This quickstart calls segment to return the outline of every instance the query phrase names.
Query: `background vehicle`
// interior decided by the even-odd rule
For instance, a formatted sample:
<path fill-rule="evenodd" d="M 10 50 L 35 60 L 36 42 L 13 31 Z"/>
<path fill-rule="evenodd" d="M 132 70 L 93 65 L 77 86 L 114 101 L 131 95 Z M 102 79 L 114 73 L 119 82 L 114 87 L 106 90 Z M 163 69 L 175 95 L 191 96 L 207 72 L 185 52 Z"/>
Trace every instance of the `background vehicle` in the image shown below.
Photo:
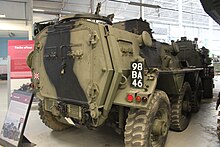
<path fill-rule="evenodd" d="M 220 57 L 217 55 L 213 55 L 213 63 L 215 75 L 219 75 L 220 71 Z"/>
<path fill-rule="evenodd" d="M 182 131 L 187 128 L 190 118 L 191 109 L 192 105 L 197 108 L 196 104 L 191 104 L 197 101 L 203 93 L 203 86 L 196 86 L 202 81 L 199 81 L 203 68 L 191 67 L 182 67 L 178 58 L 179 48 L 174 41 L 171 45 L 159 42 L 153 39 L 149 23 L 140 19 L 130 20 L 113 24 L 111 22 L 112 15 L 107 17 L 91 14 L 79 14 L 67 17 L 52 25 L 45 27 L 36 37 L 36 42 L 35 49 L 29 56 L 27 62 L 33 73 L 32 84 L 36 92 L 38 98 L 40 98 L 39 109 L 42 121 L 49 127 L 55 130 L 63 130 L 69 128 L 72 124 L 79 125 L 83 125 L 89 128 L 95 128 L 105 123 L 109 124 L 120 133 L 124 133 L 125 140 L 124 141 L 126 146 L 164 146 L 169 128 L 178 131 Z M 192 93 L 197 93 L 198 95 L 192 97 Z"/>
<path fill-rule="evenodd" d="M 203 70 L 200 74 L 198 78 L 198 83 L 194 86 L 199 86 L 204 88 L 194 87 L 194 89 L 200 89 L 203 94 L 201 95 L 204 97 L 199 96 L 200 98 L 197 103 L 198 106 L 200 102 L 203 97 L 206 98 L 212 98 L 213 96 L 213 91 L 214 85 L 213 81 L 214 75 L 214 68 L 215 67 L 211 66 L 212 62 L 212 60 L 209 56 L 209 50 L 204 47 L 200 48 L 198 48 L 198 43 L 197 45 L 198 38 L 195 38 L 194 41 L 189 40 L 185 37 L 182 37 L 180 41 L 179 39 L 176 43 L 178 44 L 180 51 L 178 55 L 177 55 L 183 67 L 192 67 L 203 68 Z M 193 93 L 193 96 L 197 95 L 199 93 Z M 195 109 L 194 106 L 192 108 L 196 111 L 198 111 L 198 109 Z"/>

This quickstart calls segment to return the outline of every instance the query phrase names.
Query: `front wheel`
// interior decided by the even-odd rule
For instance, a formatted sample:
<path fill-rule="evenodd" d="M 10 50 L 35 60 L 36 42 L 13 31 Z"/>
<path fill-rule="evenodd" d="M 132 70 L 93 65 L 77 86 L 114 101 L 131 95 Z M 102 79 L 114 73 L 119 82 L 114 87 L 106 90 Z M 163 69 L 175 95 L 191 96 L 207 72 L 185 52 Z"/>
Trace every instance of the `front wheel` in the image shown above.
<path fill-rule="evenodd" d="M 147 147 L 163 147 L 165 144 L 169 128 L 170 122 L 170 103 L 168 98 L 165 92 L 157 90 L 156 90 L 152 99 L 151 99 L 149 107 L 145 109 L 141 109 L 133 110 L 132 108 L 128 114 L 128 117 L 126 121 L 125 131 L 124 135 L 125 139 L 125 146 L 130 147 L 130 146 Z"/>

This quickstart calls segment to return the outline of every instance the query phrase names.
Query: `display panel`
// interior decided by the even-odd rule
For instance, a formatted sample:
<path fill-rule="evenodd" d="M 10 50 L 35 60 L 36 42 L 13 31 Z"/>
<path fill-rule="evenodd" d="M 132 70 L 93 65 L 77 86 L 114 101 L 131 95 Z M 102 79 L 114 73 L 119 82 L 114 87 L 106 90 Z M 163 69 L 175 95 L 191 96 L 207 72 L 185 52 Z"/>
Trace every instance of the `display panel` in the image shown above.
<path fill-rule="evenodd" d="M 8 146 L 18 146 L 20 142 L 22 139 L 24 130 L 28 116 L 30 108 L 32 102 L 33 96 L 31 93 L 27 93 L 19 90 L 15 90 L 12 94 L 10 103 L 8 111 L 0 134 L 0 144 Z"/>
<path fill-rule="evenodd" d="M 16 79 L 31 78 L 32 76 L 30 70 L 31 69 L 27 66 L 26 61 L 28 55 L 34 48 L 34 41 L 32 40 L 9 40 L 8 43 L 8 53 L 11 59 L 11 77 L 12 79 Z"/>

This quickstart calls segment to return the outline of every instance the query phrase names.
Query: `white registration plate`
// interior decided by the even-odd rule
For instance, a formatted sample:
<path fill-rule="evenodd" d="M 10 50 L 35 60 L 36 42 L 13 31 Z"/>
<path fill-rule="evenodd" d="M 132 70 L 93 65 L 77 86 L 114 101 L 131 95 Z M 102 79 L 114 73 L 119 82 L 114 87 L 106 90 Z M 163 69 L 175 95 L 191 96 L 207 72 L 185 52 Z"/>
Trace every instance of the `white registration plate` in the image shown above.
<path fill-rule="evenodd" d="M 132 62 L 131 65 L 131 86 L 137 88 L 143 88 L 144 82 L 144 66 L 143 62 Z"/>

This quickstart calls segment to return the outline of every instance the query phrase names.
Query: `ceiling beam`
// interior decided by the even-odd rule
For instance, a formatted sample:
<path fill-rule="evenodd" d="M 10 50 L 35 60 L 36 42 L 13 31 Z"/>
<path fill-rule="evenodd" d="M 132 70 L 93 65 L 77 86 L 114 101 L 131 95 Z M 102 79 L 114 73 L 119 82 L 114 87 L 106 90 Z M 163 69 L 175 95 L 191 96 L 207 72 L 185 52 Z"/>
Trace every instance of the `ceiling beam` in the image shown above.
<path fill-rule="evenodd" d="M 63 15 L 67 15 L 79 13 L 83 13 L 82 12 L 71 10 L 65 10 L 50 8 L 46 8 L 45 10 L 45 7 L 36 7 L 33 9 L 33 13 L 45 14 L 54 15 L 59 15 L 59 14 Z M 39 11 L 36 9 L 42 10 L 44 11 Z"/>

